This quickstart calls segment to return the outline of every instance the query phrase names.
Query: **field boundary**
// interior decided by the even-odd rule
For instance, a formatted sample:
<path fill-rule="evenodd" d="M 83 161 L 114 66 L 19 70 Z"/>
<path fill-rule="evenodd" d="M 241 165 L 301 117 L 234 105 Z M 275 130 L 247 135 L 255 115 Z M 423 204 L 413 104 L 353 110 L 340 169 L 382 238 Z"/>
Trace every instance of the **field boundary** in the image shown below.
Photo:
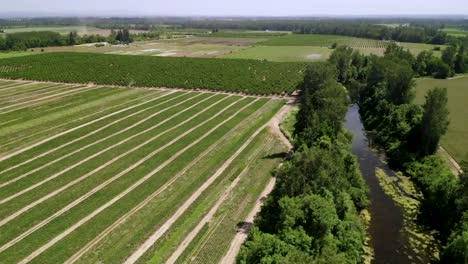
<path fill-rule="evenodd" d="M 105 88 L 111 88 L 134 89 L 154 90 L 171 91 L 197 92 L 221 94 L 226 95 L 237 95 L 247 97 L 260 98 L 283 99 L 289 99 L 287 100 L 295 99 L 295 96 L 291 95 L 277 95 L 273 94 L 267 95 L 251 94 L 239 92 L 218 91 L 216 90 L 200 88 L 193 89 L 187 88 L 173 88 L 161 86 L 159 87 L 131 86 L 112 85 L 89 83 L 85 83 L 63 82 L 41 81 L 33 80 L 0 78 L 0 80 L 5 81 L 14 81 L 33 84 L 34 83 L 54 84 L 65 85 L 87 85 L 88 87 L 92 87 L 97 86 Z"/>

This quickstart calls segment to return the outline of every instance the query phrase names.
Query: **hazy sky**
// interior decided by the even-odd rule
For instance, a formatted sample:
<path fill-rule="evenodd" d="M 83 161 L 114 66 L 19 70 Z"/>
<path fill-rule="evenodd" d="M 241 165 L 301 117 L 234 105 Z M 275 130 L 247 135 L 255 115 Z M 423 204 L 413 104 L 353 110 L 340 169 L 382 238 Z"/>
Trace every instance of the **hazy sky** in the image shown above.
<path fill-rule="evenodd" d="M 0 12 L 4 14 L 10 12 L 55 13 L 105 15 L 111 14 L 128 15 L 215 15 L 277 16 L 298 15 L 325 15 L 329 14 L 346 15 L 374 15 L 397 14 L 457 14 L 468 15 L 468 0 L 462 0 L 354 0 L 234 0 L 131 0 L 21 0 L 0 0 Z"/>

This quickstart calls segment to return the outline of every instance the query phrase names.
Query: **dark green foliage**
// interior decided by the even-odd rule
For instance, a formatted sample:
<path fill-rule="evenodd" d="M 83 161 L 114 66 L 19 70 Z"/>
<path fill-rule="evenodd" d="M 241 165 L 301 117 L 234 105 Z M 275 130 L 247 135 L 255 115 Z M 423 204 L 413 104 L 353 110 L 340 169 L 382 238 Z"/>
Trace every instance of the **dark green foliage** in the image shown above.
<path fill-rule="evenodd" d="M 354 156 L 344 150 L 349 147 L 348 143 L 340 142 L 342 140 L 348 140 L 342 137 L 337 146 L 333 146 L 329 149 L 325 149 L 320 147 L 306 148 L 301 151 L 294 154 L 291 160 L 285 163 L 282 168 L 277 171 L 276 175 L 277 179 L 276 192 L 278 192 L 283 196 L 291 197 L 309 193 L 313 193 L 325 195 L 324 191 L 326 190 L 336 196 L 342 191 L 346 191 L 350 196 L 355 206 L 360 210 L 364 209 L 368 204 L 366 188 Z"/>
<path fill-rule="evenodd" d="M 437 150 L 440 139 L 447 131 L 449 123 L 449 118 L 447 90 L 444 88 L 434 88 L 436 89 L 429 90 L 426 96 L 426 101 L 423 106 L 424 112 L 422 119 L 420 135 L 420 153 L 424 156 L 434 154 Z"/>
<path fill-rule="evenodd" d="M 454 64 L 454 69 L 455 73 L 465 73 L 467 69 L 466 64 L 467 58 L 464 46 L 461 46 L 456 56 Z"/>
<path fill-rule="evenodd" d="M 325 63 L 314 63 L 307 68 L 303 82 L 300 87 L 301 91 L 300 102 L 300 109 L 297 118 L 297 122 L 295 126 L 295 132 L 297 140 L 295 145 L 298 147 L 303 144 L 310 146 L 319 138 L 326 135 L 332 139 L 336 138 L 341 129 L 343 120 L 347 110 L 347 104 L 346 91 L 336 80 L 336 70 L 332 65 Z"/>
<path fill-rule="evenodd" d="M 3 45 L 0 45 L 0 50 L 25 50 L 29 48 L 39 47 L 56 46 L 61 46 L 65 44 L 65 40 L 59 33 L 53 32 L 44 31 L 40 32 L 23 32 L 17 33 L 7 34 Z"/>
<path fill-rule="evenodd" d="M 418 184 L 423 194 L 425 199 L 421 201 L 421 206 L 420 210 L 421 218 L 424 222 L 440 231 L 442 237 L 448 237 L 452 228 L 457 222 L 459 218 L 457 214 L 456 205 L 455 201 L 457 197 L 458 183 L 457 177 L 453 175 L 442 160 L 436 156 L 428 156 L 417 162 L 410 163 L 406 171 Z"/>
<path fill-rule="evenodd" d="M 428 72 L 431 73 L 434 78 L 439 79 L 445 79 L 451 76 L 452 74 L 452 72 L 450 66 L 438 58 L 434 58 L 432 61 L 432 63 L 428 66 L 429 68 Z"/>
<path fill-rule="evenodd" d="M 213 90 L 239 92 L 254 94 L 273 94 L 290 93 L 297 89 L 299 82 L 303 79 L 304 63 L 283 63 L 252 60 L 216 59 L 194 58 L 169 58 L 142 56 L 129 56 L 83 53 L 48 53 L 34 56 L 5 59 L 0 61 L 0 68 L 4 66 L 15 67 L 21 66 L 21 70 L 5 72 L 0 72 L 0 77 L 47 81 L 106 84 L 111 85 L 130 85 L 150 87 L 203 88 Z"/>
<path fill-rule="evenodd" d="M 468 263 L 468 211 L 466 211 L 461 220 L 457 228 L 453 233 L 450 238 L 448 243 L 441 256 L 440 264 L 464 264 Z"/>
<path fill-rule="evenodd" d="M 238 263 L 361 263 L 366 232 L 358 212 L 368 206 L 368 190 L 360 172 L 356 158 L 349 152 L 351 136 L 343 131 L 342 126 L 348 103 L 344 88 L 336 82 L 336 68 L 327 63 L 316 63 L 308 67 L 302 84 L 300 97 L 301 107 L 297 117 L 296 138 L 299 143 L 291 159 L 275 172 L 277 182 L 272 193 L 268 198 L 255 222 L 256 226 L 251 232 L 238 257 Z"/>
<path fill-rule="evenodd" d="M 403 47 L 399 46 L 394 43 L 390 43 L 392 44 L 388 45 L 384 53 L 384 57 L 388 59 L 393 60 L 397 62 L 406 61 L 409 65 L 413 65 L 415 63 L 415 59 L 411 52 L 408 50 L 404 50 Z"/>
<path fill-rule="evenodd" d="M 448 46 L 442 53 L 442 61 L 448 65 L 451 69 L 453 69 L 455 65 L 455 61 L 457 52 L 457 48 L 454 46 Z"/>

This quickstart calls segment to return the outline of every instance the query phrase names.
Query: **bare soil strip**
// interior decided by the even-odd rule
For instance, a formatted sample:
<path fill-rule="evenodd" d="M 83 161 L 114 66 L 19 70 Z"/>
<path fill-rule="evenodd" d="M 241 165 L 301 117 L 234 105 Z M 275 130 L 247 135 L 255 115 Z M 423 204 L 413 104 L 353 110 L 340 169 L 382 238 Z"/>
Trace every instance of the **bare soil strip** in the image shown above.
<path fill-rule="evenodd" d="M 185 203 L 180 207 L 177 210 L 158 230 L 156 230 L 135 252 L 123 263 L 128 264 L 132 264 L 136 262 L 140 257 L 144 255 L 149 248 L 161 237 L 177 220 L 198 198 L 202 194 L 226 169 L 254 139 L 265 127 L 265 125 L 263 125 L 246 140 L 242 146 L 206 181 L 201 187 L 197 189 Z"/>
<path fill-rule="evenodd" d="M 95 116 L 112 109 L 117 108 L 135 101 L 141 100 L 145 98 L 153 96 L 162 93 L 155 92 L 154 93 L 150 93 L 119 104 L 110 106 L 108 107 L 93 113 L 75 119 L 61 124 L 59 125 L 50 127 L 44 130 L 39 131 L 35 133 L 30 134 L 26 136 L 19 137 L 13 140 L 11 140 L 6 144 L 0 145 L 0 149 L 6 147 L 10 145 L 15 144 L 19 141 L 23 141 L 25 139 L 32 137 L 36 137 L 38 134 L 50 131 L 67 125 L 90 117 Z M 10 122 L 14 122 L 12 121 L 7 121 Z"/>
<path fill-rule="evenodd" d="M 214 216 L 219 208 L 228 197 L 234 188 L 236 187 L 240 180 L 250 167 L 255 160 L 256 157 L 273 141 L 270 137 L 263 145 L 263 147 L 257 149 L 251 156 L 250 160 L 243 170 L 239 174 L 235 179 L 228 187 L 219 198 L 210 210 L 190 233 L 186 237 L 165 263 L 168 264 L 174 264 L 180 256 L 198 234 L 203 227 L 208 223 L 212 221 Z"/>
<path fill-rule="evenodd" d="M 141 144 L 122 154 L 103 164 L 99 167 L 88 173 L 74 180 L 54 191 L 47 194 L 47 195 L 36 200 L 32 203 L 26 206 L 0 221 L 0 227 L 6 224 L 15 218 L 48 199 L 49 199 L 72 186 L 93 175 L 99 171 L 107 167 L 118 160 L 127 155 L 135 151 L 159 137 L 175 129 L 188 122 L 197 116 L 206 111 L 203 111 L 191 118 L 181 123 L 176 126 L 157 135 Z M 161 123 L 133 136 L 124 142 L 118 144 L 122 144 L 128 141 L 161 125 Z M 110 178 L 114 180 L 108 182 L 108 184 L 102 186 L 104 187 L 122 176 L 120 175 Z M 227 98 L 224 99 L 212 105 L 208 109 L 218 104 Z M 109 150 L 108 148 L 101 152 Z M 167 121 L 171 119 L 169 118 Z"/>
<path fill-rule="evenodd" d="M 115 197 L 69 228 L 63 232 L 22 260 L 18 263 L 27 263 L 49 248 L 72 232 L 115 203 L 123 197 L 142 184 L 174 160 L 188 149 L 208 136 L 215 130 L 236 116 L 252 104 L 257 101 L 255 100 L 250 103 L 238 110 L 238 111 L 210 130 L 198 139 L 177 153 L 168 160 L 146 175 L 124 191 Z M 136 167 L 140 165 L 145 161 L 157 154 L 163 148 L 176 142 L 186 135 L 190 133 L 197 128 L 200 127 L 218 116 L 239 101 L 236 101 L 224 109 L 198 125 L 194 127 L 170 142 L 167 145 L 160 148 L 153 152 L 136 164 L 125 171 L 124 174 Z"/>
<path fill-rule="evenodd" d="M 10 105 L 4 107 L 0 107 L 0 111 L 1 110 L 0 114 L 6 114 L 15 111 L 49 102 L 56 100 L 59 100 L 68 96 L 78 94 L 83 92 L 83 91 L 99 89 L 101 87 L 81 87 L 79 88 L 75 88 L 68 91 L 55 94 L 22 102 L 16 104 Z"/>
<path fill-rule="evenodd" d="M 101 139 L 80 148 L 74 151 L 68 153 L 55 160 L 34 169 L 28 172 L 6 182 L 0 184 L 0 189 L 17 181 L 25 177 L 42 169 L 58 162 L 72 155 L 106 140 L 110 138 L 125 132 L 135 127 L 160 114 L 171 109 L 180 105 L 201 95 L 201 93 L 187 99 L 183 100 L 178 103 L 154 113 L 143 119 L 119 131 Z M 51 180 L 95 157 L 107 151 L 123 144 L 134 138 L 155 128 L 163 124 L 182 113 L 186 111 L 187 109 L 177 114 L 150 128 L 129 137 L 124 140 L 117 143 L 88 157 L 84 160 L 82 160 L 59 172 L 52 176 L 56 176 L 49 180 Z M 26 188 L 25 190 L 19 192 L 14 196 L 18 196 L 26 192 Z M 206 99 L 190 107 L 190 109 L 202 102 L 206 100 Z M 43 184 L 38 184 L 38 185 L 27 191 L 29 191 Z M 0 200 L 0 205 L 3 204 L 5 199 Z M 145 110 L 155 107 L 155 105 Z"/>
<path fill-rule="evenodd" d="M 101 117 L 75 127 L 64 131 L 47 138 L 28 146 L 13 152 L 2 157 L 0 157 L 0 162 L 31 149 L 38 146 L 50 141 L 61 136 L 68 134 L 75 131 L 79 129 L 95 123 L 113 116 L 140 106 L 156 100 L 162 97 L 163 97 L 167 96 L 176 92 L 170 92 L 157 97 L 147 101 L 130 106 Z"/>

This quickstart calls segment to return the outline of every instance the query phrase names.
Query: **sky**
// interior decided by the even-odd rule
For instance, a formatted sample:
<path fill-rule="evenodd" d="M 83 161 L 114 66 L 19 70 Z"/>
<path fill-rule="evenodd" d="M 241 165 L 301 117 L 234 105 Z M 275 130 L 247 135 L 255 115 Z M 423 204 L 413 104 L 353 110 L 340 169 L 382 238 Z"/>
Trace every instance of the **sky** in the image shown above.
<path fill-rule="evenodd" d="M 453 14 L 462 15 L 468 15 L 468 0 L 360 0 L 235 0 L 113 0 L 4 0 L 0 0 L 0 14 L 17 13 L 79 15 L 124 15 L 128 16 L 139 15 L 151 16 L 164 15 L 182 16 L 186 15 L 213 16 L 302 16 L 325 15 L 417 15 L 442 14 L 447 15 Z"/>

